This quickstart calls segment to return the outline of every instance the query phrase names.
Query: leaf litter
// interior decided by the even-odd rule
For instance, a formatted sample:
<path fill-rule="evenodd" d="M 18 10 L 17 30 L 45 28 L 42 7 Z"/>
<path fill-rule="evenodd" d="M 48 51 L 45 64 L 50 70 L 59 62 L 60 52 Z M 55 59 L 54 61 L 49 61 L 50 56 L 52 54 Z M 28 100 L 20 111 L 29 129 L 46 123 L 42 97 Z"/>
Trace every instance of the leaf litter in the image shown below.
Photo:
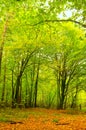
<path fill-rule="evenodd" d="M 0 123 L 0 130 L 86 130 L 86 113 L 82 112 L 84 113 L 80 112 L 76 111 L 77 112 L 65 110 L 56 110 L 40 108 L 33 108 L 31 109 L 24 109 L 18 110 L 20 109 L 16 110 L 17 109 L 13 110 L 12 109 L 11 115 L 9 115 L 10 113 L 8 112 L 8 115 L 6 115 L 6 117 L 10 117 L 11 118 L 7 118 L 6 121 L 1 120 Z M 6 112 L 5 114 L 4 112 L 4 115 L 7 114 Z M 14 113 L 15 110 L 15 115 Z M 0 114 L 1 116 L 1 112 Z M 21 117 L 20 115 L 21 113 Z"/>

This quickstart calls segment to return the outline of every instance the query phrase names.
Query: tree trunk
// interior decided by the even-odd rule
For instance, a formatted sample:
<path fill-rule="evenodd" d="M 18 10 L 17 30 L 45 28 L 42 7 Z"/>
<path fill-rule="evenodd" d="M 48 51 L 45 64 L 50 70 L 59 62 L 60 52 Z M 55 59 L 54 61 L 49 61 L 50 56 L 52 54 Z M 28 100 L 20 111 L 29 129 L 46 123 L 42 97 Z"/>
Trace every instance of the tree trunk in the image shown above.
<path fill-rule="evenodd" d="M 30 59 L 33 55 L 36 50 L 35 48 L 29 55 L 27 51 L 27 54 L 26 56 L 23 60 L 23 57 L 20 63 L 19 72 L 19 73 L 16 80 L 16 88 L 15 97 L 15 101 L 18 105 L 19 104 L 21 99 L 20 100 L 21 96 L 20 98 L 21 92 L 21 81 L 23 73 Z"/>
<path fill-rule="evenodd" d="M 9 17 L 8 15 L 4 26 L 4 27 L 2 35 L 2 41 L 0 47 L 0 77 L 1 75 L 1 68 L 2 60 L 3 50 L 5 42 L 6 32 L 7 32 L 8 22 Z"/>
<path fill-rule="evenodd" d="M 6 80 L 6 64 L 5 62 L 4 69 L 4 75 L 3 82 L 2 95 L 1 101 L 3 102 L 4 101 L 5 93 Z"/>
<path fill-rule="evenodd" d="M 39 75 L 39 71 L 40 63 L 38 63 L 37 70 L 37 72 L 35 84 L 35 93 L 34 91 L 35 96 L 35 100 L 34 107 L 38 106 L 37 105 L 37 98 L 38 86 Z"/>
<path fill-rule="evenodd" d="M 12 71 L 12 108 L 16 108 L 15 107 L 14 94 L 15 94 L 14 91 L 14 86 L 13 79 L 14 81 L 13 73 L 13 69 Z"/>
<path fill-rule="evenodd" d="M 71 108 L 76 108 L 77 104 L 76 102 L 77 100 L 78 88 L 78 86 L 76 86 L 76 91 L 74 96 L 73 97 L 71 105 Z"/>
<path fill-rule="evenodd" d="M 35 106 L 34 105 L 34 87 L 33 89 L 34 85 L 35 72 L 35 62 L 32 67 L 31 71 L 30 75 L 31 73 L 31 84 L 29 94 L 29 100 L 28 98 L 29 102 L 29 107 Z"/>
<path fill-rule="evenodd" d="M 56 76 L 57 78 L 57 109 L 60 109 L 60 72 L 57 72 Z"/>
<path fill-rule="evenodd" d="M 63 58 L 63 62 L 61 76 L 61 87 L 60 91 L 61 89 L 60 96 L 60 109 L 64 109 L 64 104 L 66 93 L 66 86 L 67 88 L 66 81 L 67 77 L 66 66 L 66 58 L 64 54 Z"/>
<path fill-rule="evenodd" d="M 19 99 L 20 101 L 19 92 L 21 80 L 21 76 L 23 75 L 18 75 L 16 83 L 16 87 L 15 98 L 15 102 L 18 103 L 20 102 Z"/>

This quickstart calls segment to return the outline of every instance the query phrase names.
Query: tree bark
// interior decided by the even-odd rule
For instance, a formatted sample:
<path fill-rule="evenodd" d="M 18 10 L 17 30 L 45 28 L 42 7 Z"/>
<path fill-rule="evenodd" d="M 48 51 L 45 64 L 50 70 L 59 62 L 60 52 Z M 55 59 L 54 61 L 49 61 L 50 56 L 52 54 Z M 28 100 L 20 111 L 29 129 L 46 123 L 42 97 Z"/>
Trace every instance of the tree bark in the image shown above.
<path fill-rule="evenodd" d="M 3 102 L 4 101 L 5 93 L 6 81 L 6 64 L 5 62 L 4 69 L 4 73 L 3 82 L 2 95 L 1 101 Z"/>
<path fill-rule="evenodd" d="M 37 98 L 38 86 L 39 75 L 40 63 L 39 61 L 37 68 L 37 72 L 35 84 L 35 93 L 34 91 L 35 95 L 35 100 L 34 107 L 38 106 L 37 105 Z"/>
<path fill-rule="evenodd" d="M 0 47 L 0 77 L 1 75 L 1 67 L 2 61 L 3 49 L 4 47 L 6 34 L 8 26 L 8 21 L 9 17 L 8 15 L 4 26 L 4 27 L 2 35 L 2 41 Z"/>
<path fill-rule="evenodd" d="M 14 76 L 13 75 L 14 73 L 12 69 L 12 108 L 16 108 L 15 107 L 14 94 L 15 94 L 14 91 L 14 82 L 13 84 L 14 80 Z"/>

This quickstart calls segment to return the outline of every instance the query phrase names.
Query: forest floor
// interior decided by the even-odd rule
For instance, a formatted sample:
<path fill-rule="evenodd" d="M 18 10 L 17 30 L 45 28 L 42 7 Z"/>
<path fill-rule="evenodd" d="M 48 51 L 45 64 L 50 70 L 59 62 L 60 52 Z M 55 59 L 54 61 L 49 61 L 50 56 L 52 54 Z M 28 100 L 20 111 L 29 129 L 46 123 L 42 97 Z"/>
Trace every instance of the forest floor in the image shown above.
<path fill-rule="evenodd" d="M 75 111 L 71 110 L 56 110 L 40 108 L 35 108 L 30 109 L 0 109 L 0 130 L 86 130 L 86 113 L 84 112 Z"/>

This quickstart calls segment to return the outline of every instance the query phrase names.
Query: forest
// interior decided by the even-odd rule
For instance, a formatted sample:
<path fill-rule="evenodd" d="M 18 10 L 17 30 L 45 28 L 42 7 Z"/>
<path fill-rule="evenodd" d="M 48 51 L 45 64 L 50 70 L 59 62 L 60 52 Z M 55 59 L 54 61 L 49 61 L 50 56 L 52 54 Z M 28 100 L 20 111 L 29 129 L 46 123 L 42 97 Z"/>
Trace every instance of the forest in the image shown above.
<path fill-rule="evenodd" d="M 34 108 L 38 107 L 43 108 L 66 109 L 69 108 L 86 109 L 86 0 L 26 0 L 0 0 L 0 108 L 4 107 L 19 108 Z"/>

